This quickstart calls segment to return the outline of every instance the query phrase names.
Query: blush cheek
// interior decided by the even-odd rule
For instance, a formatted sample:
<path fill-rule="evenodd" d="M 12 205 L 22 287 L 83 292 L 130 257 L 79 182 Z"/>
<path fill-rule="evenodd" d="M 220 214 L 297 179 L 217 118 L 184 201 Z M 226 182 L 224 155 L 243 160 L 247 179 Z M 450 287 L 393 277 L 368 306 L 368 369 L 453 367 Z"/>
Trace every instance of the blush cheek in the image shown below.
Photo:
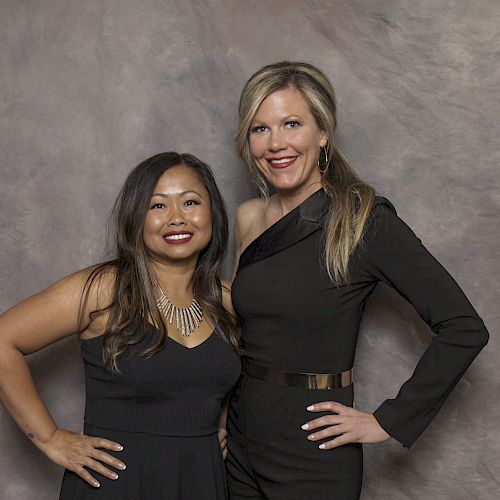
<path fill-rule="evenodd" d="M 205 229 L 209 228 L 211 229 L 212 222 L 211 219 L 211 211 L 210 207 L 199 207 L 191 212 L 186 216 L 186 222 L 194 228 L 198 232 L 204 232 Z"/>
<path fill-rule="evenodd" d="M 314 145 L 311 137 L 303 133 L 301 135 L 297 134 L 297 135 L 294 139 L 294 148 L 302 154 L 312 153 L 313 151 Z"/>
<path fill-rule="evenodd" d="M 212 220 L 211 213 L 209 210 L 202 213 L 197 214 L 196 221 L 193 220 L 193 225 L 199 228 L 200 232 L 203 234 L 206 246 L 209 243 L 212 235 Z"/>
<path fill-rule="evenodd" d="M 262 159 L 267 149 L 267 146 L 265 141 L 261 138 L 254 138 L 250 140 L 250 150 L 252 154 L 253 157 L 258 161 L 262 161 Z"/>
<path fill-rule="evenodd" d="M 148 249 L 152 250 L 155 245 L 156 238 L 158 237 L 158 232 L 162 225 L 162 218 L 151 213 L 148 213 L 144 224 L 143 235 L 143 239 L 145 244 Z"/>
<path fill-rule="evenodd" d="M 200 210 L 195 213 L 193 213 L 190 219 L 191 224 L 201 230 L 202 230 L 209 225 L 211 226 L 211 215 L 210 210 L 206 209 Z"/>

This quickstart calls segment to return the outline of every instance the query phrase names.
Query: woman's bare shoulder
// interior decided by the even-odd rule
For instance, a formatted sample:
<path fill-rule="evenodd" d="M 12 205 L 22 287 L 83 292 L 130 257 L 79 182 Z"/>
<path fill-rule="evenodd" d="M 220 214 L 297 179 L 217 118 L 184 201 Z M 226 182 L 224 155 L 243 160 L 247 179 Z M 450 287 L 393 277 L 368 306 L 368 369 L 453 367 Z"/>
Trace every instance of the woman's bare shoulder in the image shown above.
<path fill-rule="evenodd" d="M 9 342 L 25 354 L 34 352 L 58 340 L 71 335 L 80 330 L 80 325 L 81 312 L 85 312 L 88 316 L 91 311 L 100 308 L 101 297 L 105 302 L 110 296 L 112 274 L 106 269 L 102 271 L 102 276 L 98 273 L 99 267 L 94 266 L 76 272 L 62 278 L 46 289 L 39 292 L 24 300 L 1 315 L 0 319 L 3 341 Z M 81 311 L 81 305 L 86 302 L 85 310 Z M 92 276 L 98 277 L 92 282 Z"/>
<path fill-rule="evenodd" d="M 89 267 L 85 271 L 86 281 L 90 301 L 90 305 L 98 309 L 106 308 L 113 301 L 117 270 L 115 266 L 110 263 Z"/>
<path fill-rule="evenodd" d="M 262 198 L 252 198 L 242 203 L 238 208 L 236 214 L 236 225 L 242 240 L 244 240 L 246 235 L 262 225 L 267 208 L 267 201 Z"/>
<path fill-rule="evenodd" d="M 244 202 L 238 207 L 236 215 L 238 219 L 245 220 L 254 218 L 259 217 L 265 213 L 267 205 L 267 201 L 263 198 L 252 198 Z"/>

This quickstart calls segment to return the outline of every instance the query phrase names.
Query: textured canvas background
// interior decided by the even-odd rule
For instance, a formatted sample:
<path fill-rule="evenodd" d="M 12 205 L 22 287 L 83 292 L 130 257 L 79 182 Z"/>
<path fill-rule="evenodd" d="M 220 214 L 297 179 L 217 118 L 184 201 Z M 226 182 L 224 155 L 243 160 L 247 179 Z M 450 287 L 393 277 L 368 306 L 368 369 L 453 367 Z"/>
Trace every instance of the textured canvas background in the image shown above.
<path fill-rule="evenodd" d="M 394 203 L 399 213 L 458 281 L 488 325 L 493 338 L 463 379 L 429 429 L 409 452 L 395 442 L 365 447 L 364 500 L 498 499 L 500 460 L 498 358 L 499 294 L 498 289 L 499 239 L 500 81 L 500 3 L 494 0 L 343 0 L 220 1 L 216 0 L 0 0 L 1 162 L 0 204 L 1 208 L 0 307 L 1 311 L 68 273 L 103 258 L 106 216 L 127 172 L 143 158 L 164 150 L 190 151 L 214 166 L 232 216 L 237 205 L 252 194 L 243 165 L 237 160 L 233 147 L 238 95 L 245 80 L 261 65 L 286 58 L 312 62 L 324 70 L 333 80 L 339 98 L 339 139 L 361 175 Z M 410 306 L 389 289 L 381 288 L 371 298 L 364 321 L 356 365 L 357 406 L 372 411 L 386 397 L 392 397 L 410 373 L 432 335 Z M 5 500 L 42 500 L 56 498 L 62 471 L 42 456 L 17 429 L 2 408 L 0 412 L 0 497 Z M 66 340 L 30 357 L 30 364 L 43 397 L 60 426 L 79 431 L 83 412 L 82 368 L 75 341 Z"/>

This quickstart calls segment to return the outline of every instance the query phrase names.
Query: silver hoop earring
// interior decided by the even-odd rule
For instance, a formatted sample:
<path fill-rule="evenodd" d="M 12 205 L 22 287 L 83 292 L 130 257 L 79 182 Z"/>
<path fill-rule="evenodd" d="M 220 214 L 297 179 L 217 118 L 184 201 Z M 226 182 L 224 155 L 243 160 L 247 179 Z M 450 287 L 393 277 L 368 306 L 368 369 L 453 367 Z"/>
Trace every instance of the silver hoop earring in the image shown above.
<path fill-rule="evenodd" d="M 329 163 L 327 151 L 326 146 L 324 146 L 320 148 L 320 157 L 318 160 L 318 165 L 322 174 L 325 174 L 328 169 L 329 165 Z M 323 166 L 320 165 L 321 151 L 323 151 L 325 159 Z"/>

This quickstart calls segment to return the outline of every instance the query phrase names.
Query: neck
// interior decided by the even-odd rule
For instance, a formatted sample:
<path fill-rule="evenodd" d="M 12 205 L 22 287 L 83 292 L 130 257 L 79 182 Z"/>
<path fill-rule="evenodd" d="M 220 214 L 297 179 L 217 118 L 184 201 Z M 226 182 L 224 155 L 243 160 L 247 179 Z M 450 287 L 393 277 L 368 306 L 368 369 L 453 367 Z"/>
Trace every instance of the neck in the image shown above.
<path fill-rule="evenodd" d="M 309 186 L 304 186 L 297 190 L 289 191 L 276 191 L 276 198 L 277 204 L 281 211 L 281 215 L 284 216 L 296 208 L 308 198 L 322 187 L 322 182 L 316 182 L 308 185 Z"/>
<path fill-rule="evenodd" d="M 191 279 L 194 273 L 196 266 L 196 262 L 180 262 L 173 264 L 169 264 L 161 262 L 153 261 L 152 264 L 160 286 L 165 295 L 176 305 L 183 306 L 185 301 L 191 303 L 192 295 L 192 288 Z"/>

